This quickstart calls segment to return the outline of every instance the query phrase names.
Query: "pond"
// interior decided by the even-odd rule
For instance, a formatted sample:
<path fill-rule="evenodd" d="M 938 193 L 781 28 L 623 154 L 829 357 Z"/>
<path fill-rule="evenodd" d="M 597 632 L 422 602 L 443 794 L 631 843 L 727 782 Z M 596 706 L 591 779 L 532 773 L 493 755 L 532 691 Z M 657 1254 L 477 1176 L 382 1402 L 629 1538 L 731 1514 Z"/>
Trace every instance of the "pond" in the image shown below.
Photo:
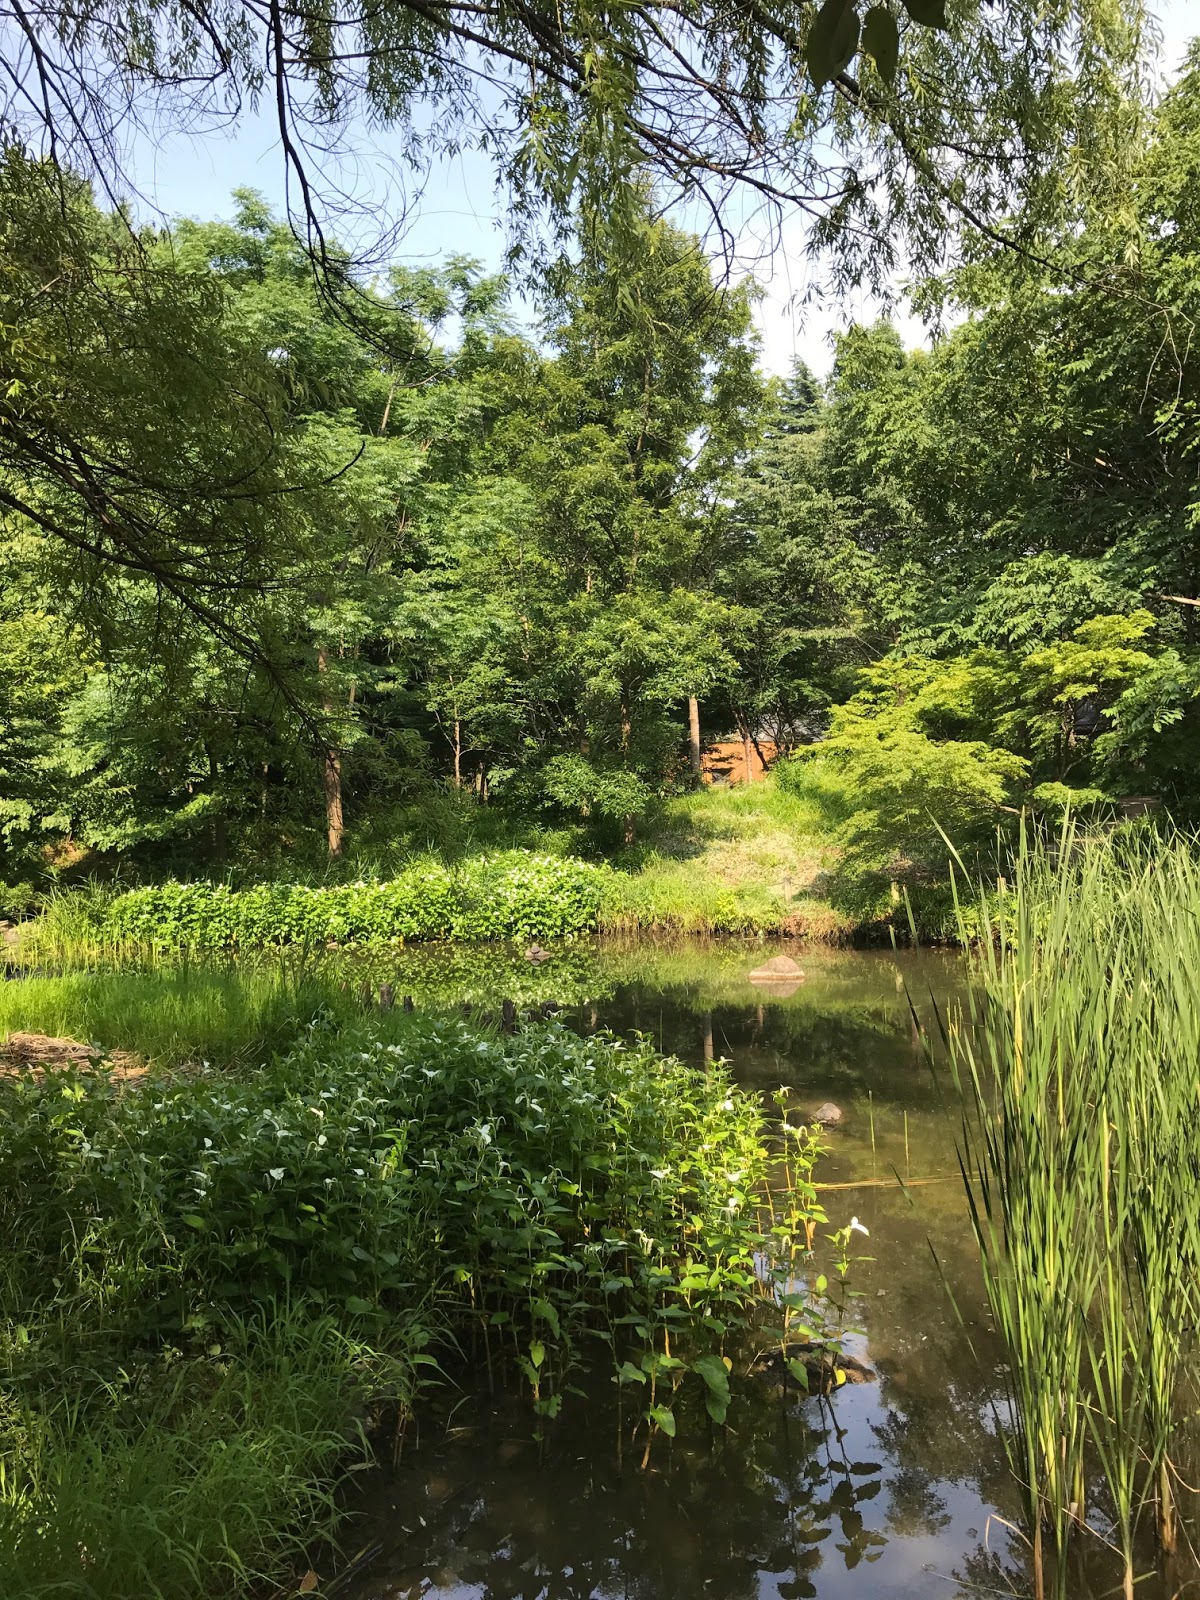
<path fill-rule="evenodd" d="M 915 1014 L 929 1027 L 937 1005 L 962 995 L 966 967 L 959 956 L 929 951 L 849 951 L 735 940 L 570 944 L 545 952 L 486 946 L 349 949 L 75 972 L 47 978 L 16 970 L 1 988 L 7 1029 L 32 1026 L 146 1051 L 171 1071 L 199 1052 L 244 1074 L 321 1014 L 335 1026 L 383 1004 L 437 1014 L 461 1007 L 477 1020 L 557 1015 L 574 1030 L 642 1036 L 700 1070 L 723 1058 L 744 1088 L 772 1099 L 782 1088 L 790 1113 L 836 1107 L 816 1175 L 831 1230 L 857 1220 L 846 1348 L 863 1378 L 826 1397 L 783 1388 L 753 1370 L 753 1349 L 732 1350 L 734 1403 L 723 1428 L 709 1421 L 697 1385 L 684 1385 L 671 1402 L 679 1434 L 630 1448 L 642 1396 L 612 1383 L 605 1351 L 539 1440 L 528 1396 L 492 1391 L 464 1354 L 443 1353 L 448 1380 L 423 1392 L 396 1461 L 358 1474 L 340 1564 L 320 1592 L 351 1600 L 705 1600 L 1028 1595 L 1030 1586 L 1020 1504 L 1002 1440 L 1007 1367 L 989 1318 L 958 1165 L 959 1109 L 953 1089 L 931 1069 Z M 1120 1590 L 1101 1490 L 1090 1493 L 1086 1518 L 1094 1536 L 1076 1538 L 1065 1590 L 1073 1600 L 1096 1600 Z M 1200 1594 L 1195 1576 L 1157 1575 L 1149 1535 L 1136 1555 L 1141 1600 Z M 1200 1480 L 1200 1451 L 1181 1457 L 1180 1486 Z M 761 968 L 787 960 L 800 968 L 762 981 Z M 467 1030 L 452 1029 L 474 1048 L 496 1049 Z"/>
<path fill-rule="evenodd" d="M 803 979 L 757 985 L 749 974 L 785 947 L 726 942 L 610 952 L 578 949 L 536 968 L 497 966 L 487 954 L 411 952 L 386 963 L 397 993 L 460 995 L 495 1006 L 517 984 L 522 1005 L 560 1000 L 573 1027 L 645 1032 L 661 1047 L 701 1066 L 711 1055 L 729 1060 L 739 1081 L 764 1093 L 787 1085 L 797 1107 L 834 1103 L 843 1114 L 818 1173 L 832 1226 L 856 1216 L 870 1231 L 853 1271 L 855 1333 L 848 1346 L 877 1376 L 825 1399 L 748 1384 L 727 1430 L 712 1430 L 701 1412 L 655 1448 L 648 1470 L 626 1449 L 614 1385 L 598 1381 L 574 1399 L 539 1445 L 526 1406 L 469 1383 L 426 1409 L 395 1470 L 378 1473 L 363 1495 L 354 1543 L 365 1559 L 338 1591 L 357 1600 L 412 1600 L 433 1593 L 451 1600 L 582 1600 L 587 1597 L 819 1600 L 1022 1592 L 1021 1545 L 1009 1530 L 1020 1514 L 993 1416 L 1003 1390 L 1002 1356 L 989 1325 L 955 1155 L 956 1117 L 940 1096 L 911 1017 L 908 995 L 927 1013 L 960 982 L 955 958 L 927 952 L 800 951 Z"/>

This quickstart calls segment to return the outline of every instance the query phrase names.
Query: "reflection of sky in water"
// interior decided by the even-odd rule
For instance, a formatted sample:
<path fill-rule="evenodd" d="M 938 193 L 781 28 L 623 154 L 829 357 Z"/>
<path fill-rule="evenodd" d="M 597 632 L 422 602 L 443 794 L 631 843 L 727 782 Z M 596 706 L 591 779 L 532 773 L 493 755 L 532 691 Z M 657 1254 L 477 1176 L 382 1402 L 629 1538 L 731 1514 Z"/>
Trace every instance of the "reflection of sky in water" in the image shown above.
<path fill-rule="evenodd" d="M 805 981 L 784 998 L 753 986 L 747 974 L 776 950 L 731 943 L 648 955 L 649 976 L 638 979 L 636 953 L 572 951 L 560 979 L 571 1025 L 645 1031 L 667 1050 L 702 1064 L 708 1035 L 743 1083 L 766 1092 L 788 1084 L 793 1106 L 808 1111 L 831 1099 L 845 1114 L 817 1176 L 832 1187 L 821 1195 L 834 1227 L 857 1215 L 871 1235 L 855 1243 L 872 1256 L 853 1268 L 853 1319 L 864 1331 L 848 1347 L 878 1370 L 878 1382 L 846 1387 L 827 1402 L 746 1379 L 724 1432 L 679 1405 L 680 1437 L 656 1443 L 650 1471 L 638 1471 L 639 1446 L 618 1465 L 617 1395 L 602 1373 L 588 1383 L 589 1398 L 570 1400 L 541 1453 L 530 1440 L 533 1419 L 519 1401 L 476 1394 L 422 1423 L 422 1438 L 396 1474 L 376 1478 L 350 1542 L 384 1547 L 346 1594 L 364 1600 L 444 1595 L 451 1600 L 909 1600 L 1024 1592 L 1018 1549 L 1001 1519 L 1018 1520 L 1018 1505 L 991 1412 L 1003 1386 L 956 1168 L 954 1119 L 941 1102 L 910 1017 L 907 993 L 931 1020 L 930 990 L 943 999 L 959 979 L 955 963 L 943 955 L 802 951 Z M 517 968 L 491 995 L 520 992 L 524 1003 L 556 998 L 554 962 L 535 977 Z M 441 986 L 428 953 L 394 972 L 398 992 Z M 626 1397 L 625 1435 L 637 1405 Z"/>

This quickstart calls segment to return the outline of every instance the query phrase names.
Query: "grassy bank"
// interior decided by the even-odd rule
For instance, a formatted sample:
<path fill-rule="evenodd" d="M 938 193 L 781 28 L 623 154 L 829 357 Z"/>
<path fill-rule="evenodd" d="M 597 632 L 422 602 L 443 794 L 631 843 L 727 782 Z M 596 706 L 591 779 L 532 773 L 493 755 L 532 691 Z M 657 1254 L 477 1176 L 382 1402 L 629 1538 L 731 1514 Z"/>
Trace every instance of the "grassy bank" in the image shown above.
<path fill-rule="evenodd" d="M 28 977 L 0 984 L 0 1037 L 20 1032 L 57 1036 L 97 1045 L 101 1052 L 126 1052 L 163 1067 L 208 1063 L 251 1067 L 287 1048 L 316 1020 L 350 1022 L 361 1018 L 362 1007 L 337 970 L 319 970 L 285 954 L 262 960 L 198 962 L 185 957 L 178 965 L 164 960 L 134 971 L 105 966 L 97 970 L 69 970 L 57 975 Z"/>
<path fill-rule="evenodd" d="M 612 931 L 744 932 L 780 933 L 836 942 L 853 932 L 853 920 L 835 910 L 824 896 L 825 878 L 838 852 L 820 810 L 804 798 L 784 792 L 771 777 L 764 783 L 728 788 L 705 788 L 670 800 L 648 830 L 646 843 L 630 858 L 617 890 L 603 912 L 603 926 Z"/>
<path fill-rule="evenodd" d="M 628 1391 L 644 1449 L 675 1428 L 676 1406 L 701 1402 L 719 1422 L 731 1397 L 724 1356 L 749 1322 L 776 1318 L 775 1286 L 793 1283 L 819 1210 L 809 1176 L 818 1146 L 805 1130 L 787 1140 L 792 1180 L 777 1202 L 767 1188 L 779 1158 L 758 1100 L 735 1089 L 721 1070 L 698 1074 L 653 1052 L 542 1025 L 504 1038 L 459 1019 L 308 1015 L 296 990 L 290 1042 L 253 1073 L 204 1068 L 117 1083 L 102 1071 L 28 1072 L 0 1077 L 0 1165 L 7 1200 L 0 1218 L 0 1563 L 7 1596 L 199 1596 L 278 1577 L 297 1562 L 299 1543 L 335 1532 L 338 1476 L 365 1455 L 362 1429 L 395 1431 L 423 1379 L 463 1361 L 527 1392 L 533 1428 L 557 1414 L 582 1364 L 606 1361 Z M 249 1006 L 239 1013 L 246 1045 L 262 1018 Z"/>
<path fill-rule="evenodd" d="M 164 882 L 126 890 L 93 885 L 50 895 L 41 917 L 21 928 L 20 957 L 29 962 L 73 960 L 86 953 L 122 955 L 139 949 L 246 949 L 289 945 L 320 947 L 411 942 L 554 941 L 590 934 L 690 933 L 781 934 L 835 942 L 853 932 L 854 922 L 821 898 L 822 879 L 834 851 L 809 804 L 769 783 L 744 788 L 702 791 L 677 798 L 662 810 L 644 844 L 610 862 L 515 848 L 447 859 L 428 854 L 392 868 L 388 876 L 324 882 Z"/>

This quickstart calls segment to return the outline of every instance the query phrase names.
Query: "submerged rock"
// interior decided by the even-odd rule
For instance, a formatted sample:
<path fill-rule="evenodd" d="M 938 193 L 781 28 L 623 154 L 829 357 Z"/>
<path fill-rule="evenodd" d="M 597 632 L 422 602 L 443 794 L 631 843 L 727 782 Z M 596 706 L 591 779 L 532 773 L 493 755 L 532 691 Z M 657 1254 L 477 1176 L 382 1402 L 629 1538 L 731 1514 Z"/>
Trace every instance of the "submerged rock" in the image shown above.
<path fill-rule="evenodd" d="M 877 1377 L 874 1370 L 853 1356 L 810 1343 L 798 1343 L 767 1351 L 757 1357 L 750 1370 L 753 1375 L 781 1388 L 811 1393 L 829 1393 L 848 1384 L 860 1384 L 872 1381 Z"/>

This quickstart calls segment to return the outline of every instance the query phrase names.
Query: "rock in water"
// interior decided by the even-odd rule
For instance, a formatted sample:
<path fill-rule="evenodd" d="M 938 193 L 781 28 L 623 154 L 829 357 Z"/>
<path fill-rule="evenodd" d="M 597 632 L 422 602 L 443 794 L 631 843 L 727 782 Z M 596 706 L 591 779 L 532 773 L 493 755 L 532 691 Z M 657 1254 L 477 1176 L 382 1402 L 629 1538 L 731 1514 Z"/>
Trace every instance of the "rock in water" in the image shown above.
<path fill-rule="evenodd" d="M 750 981 L 757 984 L 797 984 L 805 978 L 804 970 L 789 956 L 781 955 L 773 958 L 750 973 Z"/>
<path fill-rule="evenodd" d="M 854 1357 L 826 1347 L 809 1343 L 788 1344 L 785 1350 L 771 1350 L 760 1355 L 752 1365 L 751 1373 L 785 1389 L 793 1389 L 813 1394 L 828 1394 L 846 1385 L 856 1385 L 873 1381 L 876 1377 L 875 1370 Z"/>
<path fill-rule="evenodd" d="M 844 1115 L 841 1109 L 831 1102 L 825 1102 L 811 1114 L 810 1121 L 826 1127 L 836 1126 L 843 1121 Z"/>

